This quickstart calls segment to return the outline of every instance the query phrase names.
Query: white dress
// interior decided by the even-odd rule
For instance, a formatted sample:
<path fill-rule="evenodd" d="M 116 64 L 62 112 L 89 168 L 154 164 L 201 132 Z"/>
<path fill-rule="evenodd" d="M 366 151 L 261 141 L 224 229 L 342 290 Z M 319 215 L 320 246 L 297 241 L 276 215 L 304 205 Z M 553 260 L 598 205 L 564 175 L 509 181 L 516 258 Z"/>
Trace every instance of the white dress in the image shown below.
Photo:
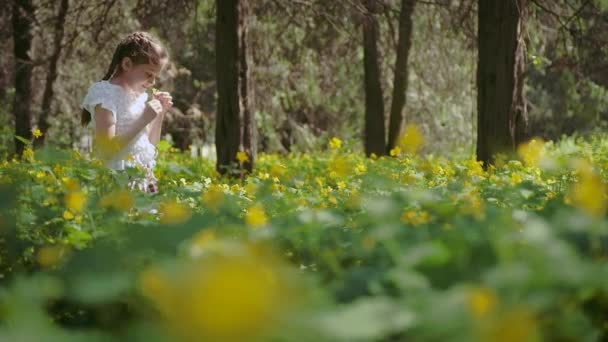
<path fill-rule="evenodd" d="M 91 122 L 94 131 L 95 129 L 95 107 L 99 104 L 103 108 L 112 112 L 116 121 L 116 134 L 121 135 L 127 130 L 129 126 L 143 114 L 148 96 L 146 92 L 139 94 L 129 91 L 121 86 L 109 82 L 104 80 L 92 84 L 82 102 L 81 107 L 88 111 L 91 115 Z M 147 170 L 155 180 L 152 171 L 156 164 L 156 159 L 158 152 L 155 146 L 149 141 L 148 134 L 148 125 L 146 128 L 140 132 L 121 150 L 111 159 L 106 161 L 106 165 L 110 168 L 117 170 L 123 170 L 128 167 L 134 167 L 138 164 Z M 145 191 L 149 187 L 145 180 L 136 186 Z"/>

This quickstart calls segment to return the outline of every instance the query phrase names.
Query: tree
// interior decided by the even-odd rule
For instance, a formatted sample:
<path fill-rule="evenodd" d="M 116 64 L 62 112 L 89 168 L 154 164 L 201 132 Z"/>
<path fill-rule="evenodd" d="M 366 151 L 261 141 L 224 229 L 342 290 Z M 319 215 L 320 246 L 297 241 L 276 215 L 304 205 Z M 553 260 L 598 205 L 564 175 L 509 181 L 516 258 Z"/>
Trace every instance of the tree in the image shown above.
<path fill-rule="evenodd" d="M 69 5 L 69 0 L 61 0 L 58 13 L 56 19 L 54 29 L 54 41 L 53 50 L 48 65 L 48 71 L 45 84 L 42 102 L 40 115 L 38 119 L 38 128 L 43 132 L 47 132 L 50 125 L 49 126 L 48 118 L 50 113 L 53 96 L 53 86 L 58 75 L 58 64 L 62 51 L 62 41 L 64 37 L 64 27 Z M 46 133 L 34 140 L 35 146 L 40 146 L 44 144 Z"/>
<path fill-rule="evenodd" d="M 403 117 L 403 111 L 406 101 L 406 96 L 408 84 L 408 77 L 409 73 L 408 64 L 409 54 L 412 42 L 413 14 L 415 8 L 416 0 L 402 0 L 399 21 L 399 32 L 394 75 L 392 102 L 390 112 L 388 137 L 387 146 L 387 154 L 397 145 L 397 141 L 401 132 Z"/>
<path fill-rule="evenodd" d="M 527 118 L 527 114 L 523 88 L 525 65 L 525 58 L 523 36 L 523 27 L 526 17 L 527 0 L 506 0 L 502 1 L 486 0 L 478 0 L 478 54 L 477 86 L 478 90 L 477 101 L 478 118 L 477 145 L 477 159 L 484 162 L 484 167 L 491 163 L 497 153 L 510 153 L 523 139 Z"/>
<path fill-rule="evenodd" d="M 32 136 L 31 127 L 31 107 L 32 93 L 31 80 L 33 65 L 32 60 L 29 54 L 32 43 L 32 22 L 34 14 L 34 8 L 31 0 L 14 0 L 13 5 L 12 21 L 13 31 L 15 66 L 15 92 L 13 106 L 13 113 L 15 120 L 15 135 L 29 140 Z M 15 151 L 18 155 L 22 154 L 25 148 L 25 144 L 15 137 Z"/>
<path fill-rule="evenodd" d="M 217 11 L 216 18 L 216 70 L 218 97 L 215 140 L 217 155 L 217 171 L 224 175 L 238 166 L 244 171 L 251 172 L 256 154 L 255 121 L 251 112 L 250 79 L 250 58 L 247 46 L 248 25 L 246 24 L 249 8 L 248 0 L 216 0 Z M 246 160 L 242 157 L 238 161 L 237 152 L 243 152 L 247 154 Z"/>
<path fill-rule="evenodd" d="M 375 0 L 365 0 L 363 2 L 366 12 L 364 16 L 362 28 L 363 34 L 364 64 L 365 106 L 365 126 L 364 130 L 365 148 L 365 152 L 368 156 L 372 154 L 383 155 L 385 151 L 385 132 L 384 103 L 381 82 L 381 76 L 378 55 L 378 49 L 377 45 L 378 37 L 378 22 L 376 16 L 379 10 L 379 6 Z"/>

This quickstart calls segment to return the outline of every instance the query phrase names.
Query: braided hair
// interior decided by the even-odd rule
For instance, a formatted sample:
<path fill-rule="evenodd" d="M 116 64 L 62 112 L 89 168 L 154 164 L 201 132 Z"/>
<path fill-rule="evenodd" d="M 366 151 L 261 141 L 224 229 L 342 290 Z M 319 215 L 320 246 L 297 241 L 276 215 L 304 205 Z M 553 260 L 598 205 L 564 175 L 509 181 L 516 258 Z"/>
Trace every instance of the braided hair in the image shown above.
<path fill-rule="evenodd" d="M 146 32 L 138 31 L 130 34 L 123 38 L 118 45 L 114 53 L 109 67 L 105 75 L 102 80 L 108 80 L 121 71 L 120 68 L 122 60 L 127 56 L 135 64 L 159 64 L 168 57 L 167 51 L 157 38 Z M 81 116 L 81 123 L 84 127 L 92 120 L 91 114 L 87 110 L 83 110 Z"/>

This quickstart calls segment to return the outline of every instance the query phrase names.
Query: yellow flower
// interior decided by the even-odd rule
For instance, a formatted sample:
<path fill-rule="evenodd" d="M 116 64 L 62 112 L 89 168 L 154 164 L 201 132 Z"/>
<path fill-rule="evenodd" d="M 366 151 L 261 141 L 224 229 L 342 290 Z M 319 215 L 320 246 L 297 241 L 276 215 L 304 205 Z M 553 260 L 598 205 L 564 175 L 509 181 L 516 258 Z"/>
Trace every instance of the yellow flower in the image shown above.
<path fill-rule="evenodd" d="M 401 155 L 402 153 L 401 147 L 397 146 L 390 150 L 390 156 L 397 157 Z"/>
<path fill-rule="evenodd" d="M 336 156 L 330 163 L 329 167 L 330 173 L 331 178 L 342 178 L 346 177 L 351 169 L 351 165 L 349 161 L 345 157 L 341 156 Z"/>
<path fill-rule="evenodd" d="M 190 255 L 193 257 L 197 257 L 201 255 L 205 249 L 209 247 L 211 244 L 217 240 L 215 230 L 210 228 L 202 230 L 193 237 L 190 246 Z"/>
<path fill-rule="evenodd" d="M 32 130 L 32 133 L 35 138 L 39 138 L 39 137 L 43 136 L 43 134 L 40 129 L 37 128 Z"/>
<path fill-rule="evenodd" d="M 78 190 L 79 191 L 73 191 L 66 193 L 65 198 L 66 207 L 73 213 L 81 213 L 85 207 L 87 203 L 87 198 L 86 194 L 82 191 Z"/>
<path fill-rule="evenodd" d="M 529 141 L 525 143 L 519 145 L 517 150 L 518 154 L 527 166 L 538 166 L 538 164 L 544 155 L 545 153 L 545 142 L 541 139 L 537 138 Z"/>
<path fill-rule="evenodd" d="M 237 153 L 236 158 L 240 163 L 244 163 L 249 161 L 249 157 L 247 153 L 247 152 L 240 151 L 238 152 Z"/>
<path fill-rule="evenodd" d="M 486 316 L 494 311 L 497 305 L 498 299 L 495 293 L 489 288 L 482 287 L 473 290 L 469 293 L 468 298 L 468 307 L 472 314 L 476 318 L 481 318 Z"/>
<path fill-rule="evenodd" d="M 169 274 L 156 268 L 152 268 L 142 273 L 139 285 L 140 291 L 154 303 L 165 319 L 172 332 L 183 340 L 236 341 L 255 340 L 279 322 L 277 319 L 285 317 L 290 300 L 295 297 L 292 293 L 289 279 L 279 263 L 270 258 L 249 251 L 241 254 L 216 255 L 198 259 Z"/>
<path fill-rule="evenodd" d="M 69 210 L 65 210 L 63 214 L 63 218 L 67 220 L 71 220 L 75 217 L 73 213 L 72 214 Z"/>
<path fill-rule="evenodd" d="M 431 221 L 431 217 L 429 213 L 423 210 L 406 210 L 402 215 L 401 219 L 403 222 L 415 225 L 425 224 Z"/>
<path fill-rule="evenodd" d="M 41 248 L 37 253 L 37 259 L 39 264 L 43 267 L 50 267 L 55 266 L 59 264 L 64 260 L 67 255 L 69 251 L 66 246 L 58 245 L 52 246 L 46 246 Z"/>
<path fill-rule="evenodd" d="M 593 216 L 600 217 L 604 216 L 608 207 L 607 194 L 607 186 L 597 174 L 589 172 L 582 172 L 580 175 L 580 180 L 572 187 L 568 196 L 569 200 L 577 207 Z"/>
<path fill-rule="evenodd" d="M 181 203 L 180 203 L 175 200 L 167 200 L 160 205 L 160 222 L 166 224 L 179 224 L 185 222 L 190 218 L 192 214 L 190 208 Z"/>
<path fill-rule="evenodd" d="M 134 207 L 135 202 L 133 196 L 131 192 L 125 189 L 121 189 L 110 193 L 101 198 L 100 202 L 100 206 L 104 208 L 112 208 L 119 211 L 127 211 Z"/>
<path fill-rule="evenodd" d="M 268 218 L 264 209 L 262 205 L 258 203 L 248 209 L 245 215 L 245 222 L 250 226 L 254 228 L 264 226 L 268 223 Z"/>
<path fill-rule="evenodd" d="M 411 154 L 417 153 L 422 146 L 424 142 L 424 137 L 420 129 L 416 125 L 412 124 L 408 124 L 405 128 L 399 140 L 399 144 L 398 145 L 402 150 Z"/>
<path fill-rule="evenodd" d="M 361 163 L 357 164 L 357 165 L 355 169 L 357 173 L 357 174 L 361 175 L 366 173 L 367 172 L 367 168 L 365 164 Z"/>
<path fill-rule="evenodd" d="M 515 185 L 520 183 L 524 180 L 523 179 L 520 173 L 516 172 L 513 172 L 511 175 L 511 183 Z"/>
<path fill-rule="evenodd" d="M 27 147 L 23 152 L 23 156 L 26 160 L 31 161 L 35 160 L 34 159 L 34 152 L 31 148 Z"/>
<path fill-rule="evenodd" d="M 271 167 L 270 174 L 272 177 L 281 178 L 284 176 L 287 170 L 285 166 L 282 165 L 277 163 L 278 164 L 273 164 Z"/>
<path fill-rule="evenodd" d="M 487 322 L 482 329 L 481 334 L 481 341 L 494 342 L 508 342 L 519 341 L 534 342 L 542 340 L 539 331 L 538 323 L 533 313 L 527 309 L 523 308 L 512 309 Z"/>
<path fill-rule="evenodd" d="M 215 211 L 220 207 L 224 200 L 225 195 L 223 190 L 220 186 L 216 185 L 211 185 L 202 195 L 202 199 L 204 204 L 208 207 Z"/>
<path fill-rule="evenodd" d="M 330 141 L 329 144 L 330 148 L 336 150 L 336 149 L 340 149 L 342 145 L 342 141 L 338 138 L 337 137 L 333 137 Z"/>

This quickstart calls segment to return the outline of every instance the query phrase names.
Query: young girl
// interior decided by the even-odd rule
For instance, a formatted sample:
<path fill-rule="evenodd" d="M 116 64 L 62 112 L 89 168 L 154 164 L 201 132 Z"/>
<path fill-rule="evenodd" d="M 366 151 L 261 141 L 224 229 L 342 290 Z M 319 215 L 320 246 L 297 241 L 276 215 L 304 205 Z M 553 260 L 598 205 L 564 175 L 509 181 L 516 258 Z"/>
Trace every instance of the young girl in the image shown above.
<path fill-rule="evenodd" d="M 106 161 L 107 166 L 116 170 L 123 170 L 128 167 L 140 166 L 146 170 L 146 177 L 142 179 L 131 179 L 129 186 L 152 194 L 158 191 L 156 178 L 153 171 L 157 154 L 156 145 L 159 142 L 164 115 L 173 105 L 171 95 L 166 92 L 156 92 L 150 102 L 146 90 L 154 86 L 156 78 L 168 61 L 167 51 L 157 39 L 145 32 L 136 32 L 128 35 L 120 42 L 115 51 L 109 68 L 103 80 L 92 84 L 82 102 L 82 124 L 85 126 L 92 122 L 95 130 L 95 153 Z"/>

